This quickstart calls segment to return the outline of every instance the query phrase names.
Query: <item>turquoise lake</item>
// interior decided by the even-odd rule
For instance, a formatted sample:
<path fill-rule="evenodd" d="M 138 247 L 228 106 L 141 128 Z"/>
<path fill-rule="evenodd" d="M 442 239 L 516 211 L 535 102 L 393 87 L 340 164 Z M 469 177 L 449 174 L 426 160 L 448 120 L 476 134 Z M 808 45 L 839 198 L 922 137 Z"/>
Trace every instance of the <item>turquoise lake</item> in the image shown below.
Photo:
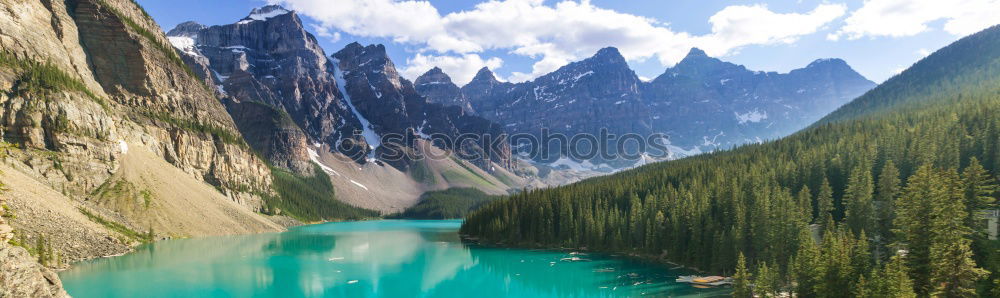
<path fill-rule="evenodd" d="M 494 248 L 461 243 L 457 233 L 461 220 L 424 221 L 383 220 L 318 224 L 293 228 L 282 233 L 167 240 L 139 247 L 132 253 L 123 256 L 80 262 L 60 274 L 66 290 L 74 297 L 477 297 L 579 297 L 678 296 L 707 297 L 726 296 L 730 289 L 699 289 L 672 281 L 677 277 L 691 272 L 596 254 L 571 254 L 567 251 Z M 586 260 L 574 262 L 562 259 L 574 256 Z"/>

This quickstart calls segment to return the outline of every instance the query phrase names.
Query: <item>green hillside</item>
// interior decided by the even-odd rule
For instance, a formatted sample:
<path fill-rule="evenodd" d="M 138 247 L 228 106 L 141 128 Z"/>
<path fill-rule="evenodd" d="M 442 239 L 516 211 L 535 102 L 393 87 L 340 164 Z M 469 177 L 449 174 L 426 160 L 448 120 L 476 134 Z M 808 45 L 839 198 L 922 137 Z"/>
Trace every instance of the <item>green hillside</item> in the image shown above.
<path fill-rule="evenodd" d="M 958 297 L 990 294 L 997 287 L 1000 255 L 996 241 L 986 240 L 972 211 L 995 207 L 997 178 L 1000 163 L 1000 27 L 994 27 L 965 38 L 937 52 L 808 129 L 781 140 L 647 166 L 562 187 L 524 192 L 485 206 L 467 217 L 461 232 L 489 241 L 522 246 L 575 247 L 648 256 L 691 266 L 711 273 L 737 275 L 736 296 L 747 296 L 751 282 L 757 295 L 767 296 L 790 290 L 802 297 L 827 297 L 936 295 Z"/>
<path fill-rule="evenodd" d="M 499 196 L 489 195 L 475 188 L 451 188 L 446 190 L 434 191 L 423 193 L 417 205 L 408 208 L 402 213 L 388 216 L 388 218 L 429 219 L 448 219 L 463 218 L 470 212 L 482 206 L 486 203 L 499 198 Z"/>

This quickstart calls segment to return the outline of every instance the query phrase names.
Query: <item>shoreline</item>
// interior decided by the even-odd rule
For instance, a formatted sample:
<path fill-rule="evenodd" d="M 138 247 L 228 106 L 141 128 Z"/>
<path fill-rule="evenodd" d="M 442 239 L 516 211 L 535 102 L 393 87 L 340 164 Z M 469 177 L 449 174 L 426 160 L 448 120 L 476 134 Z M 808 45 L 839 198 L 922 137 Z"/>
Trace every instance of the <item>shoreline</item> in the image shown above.
<path fill-rule="evenodd" d="M 695 267 L 689 266 L 664 259 L 659 256 L 651 254 L 631 253 L 627 253 L 619 251 L 595 250 L 584 247 L 555 247 L 540 245 L 535 245 L 534 247 L 515 245 L 510 245 L 499 243 L 489 243 L 472 236 L 463 234 L 459 234 L 460 238 L 463 243 L 472 243 L 487 247 L 514 249 L 533 249 L 567 251 L 577 251 L 582 252 L 603 254 L 611 257 L 629 259 L 634 261 L 673 266 L 668 269 L 673 270 L 679 270 L 681 269 L 693 271 L 699 274 L 712 274 L 708 272 Z"/>

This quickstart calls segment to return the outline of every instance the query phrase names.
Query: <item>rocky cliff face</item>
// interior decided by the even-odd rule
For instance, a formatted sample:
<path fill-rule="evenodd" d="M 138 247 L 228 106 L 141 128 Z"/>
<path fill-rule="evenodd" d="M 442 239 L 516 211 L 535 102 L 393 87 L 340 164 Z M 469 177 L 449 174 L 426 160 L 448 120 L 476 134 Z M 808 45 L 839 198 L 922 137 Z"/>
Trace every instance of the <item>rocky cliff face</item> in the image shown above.
<path fill-rule="evenodd" d="M 81 0 L 74 1 L 3 1 L 7 9 L 0 16 L 0 26 L 5 32 L 2 48 L 6 67 L 0 70 L 0 86 L 9 91 L 0 98 L 0 129 L 3 139 L 26 149 L 19 158 L 56 188 L 71 194 L 88 194 L 102 184 L 118 168 L 117 160 L 130 144 L 141 144 L 196 178 L 217 186 L 234 200 L 259 209 L 260 199 L 254 193 L 270 193 L 270 178 L 267 167 L 250 153 L 231 119 L 209 89 L 192 76 L 153 21 L 130 0 Z"/>
<path fill-rule="evenodd" d="M 459 157 L 469 160 L 484 170 L 491 172 L 493 163 L 505 168 L 513 167 L 510 161 L 510 150 L 503 130 L 500 126 L 480 117 L 468 115 L 459 107 L 445 107 L 441 105 L 427 102 L 426 98 L 418 94 L 412 83 L 400 77 L 382 45 L 363 46 L 353 42 L 333 55 L 342 71 L 348 97 L 354 107 L 371 122 L 375 134 L 382 135 L 391 134 L 414 138 L 432 138 L 436 135 L 447 136 L 447 141 L 434 140 L 435 146 L 456 151 Z M 455 143 L 462 134 L 484 137 L 477 141 Z M 498 138 L 500 142 L 492 142 Z"/>
<path fill-rule="evenodd" d="M 55 272 L 41 265 L 23 248 L 9 244 L 10 240 L 14 238 L 13 229 L 6 223 L 4 211 L 0 211 L 0 260 L 4 260 L 0 264 L 0 297 L 69 297 L 62 287 L 61 282 Z M 0 193 L 0 207 L 4 204 L 5 198 Z"/>
<path fill-rule="evenodd" d="M 296 14 L 276 6 L 266 6 L 254 10 L 245 18 L 233 24 L 208 27 L 191 22 L 181 24 L 168 33 L 171 43 L 186 56 L 185 60 L 196 69 L 204 69 L 202 77 L 216 85 L 222 96 L 229 98 L 232 103 L 229 110 L 244 134 L 258 136 L 248 140 L 254 148 L 265 153 L 275 165 L 288 168 L 301 174 L 309 162 L 304 135 L 315 141 L 338 145 L 342 139 L 352 139 L 357 142 L 364 142 L 352 134 L 362 125 L 347 108 L 337 88 L 332 65 L 312 35 L 306 32 Z M 241 102 L 258 102 L 287 114 L 294 121 L 280 126 L 261 126 L 259 122 L 249 123 L 243 122 L 259 120 L 254 117 L 265 111 L 235 108 Z M 304 132 L 296 134 L 294 125 Z M 246 116 L 235 113 L 250 113 Z M 274 146 L 281 143 L 288 146 Z M 270 139 L 261 136 L 269 135 Z"/>
<path fill-rule="evenodd" d="M 822 59 L 786 74 L 754 71 L 709 57 L 700 49 L 693 49 L 685 59 L 651 82 L 641 82 L 615 48 L 604 48 L 590 58 L 570 64 L 532 81 L 515 84 L 498 82 L 488 69 L 484 69 L 456 95 L 449 88 L 421 89 L 431 98 L 465 98 L 478 115 L 503 124 L 509 133 L 524 133 L 540 136 L 544 130 L 554 133 L 600 135 L 602 130 L 617 135 L 632 133 L 647 136 L 656 133 L 665 134 L 669 139 L 667 147 L 672 158 L 784 136 L 804 127 L 875 86 L 839 59 Z M 551 155 L 542 161 L 552 161 L 567 153 L 569 145 L 541 148 Z M 567 165 L 600 168 L 592 165 L 609 161 L 596 158 L 590 164 L 564 160 Z M 627 167 L 643 161 L 610 161 L 612 167 Z M 429 72 L 426 82 L 438 82 L 442 75 Z M 614 144 L 608 144 L 608 152 L 616 153 Z M 636 148 L 624 148 L 630 152 Z"/>
<path fill-rule="evenodd" d="M 257 230 L 279 230 L 277 226 L 253 213 L 262 207 L 262 195 L 273 195 L 270 169 L 252 153 L 222 103 L 214 96 L 212 88 L 203 84 L 183 62 L 157 25 L 131 0 L 78 0 L 60 1 L 38 0 L 0 0 L 0 107 L 0 143 L 3 167 L 19 173 L 9 187 L 18 195 L 12 208 L 26 212 L 15 221 L 22 235 L 60 234 L 64 231 L 89 231 L 88 235 L 73 235 L 52 240 L 57 254 L 79 259 L 98 256 L 108 250 L 90 248 L 114 242 L 116 251 L 126 246 L 113 238 L 126 234 L 107 230 L 95 219 L 84 215 L 84 209 L 136 231 L 167 226 L 202 229 L 200 234 L 224 233 L 240 223 L 228 220 L 232 214 L 253 217 L 269 227 Z M 64 295 L 54 274 L 33 263 L 23 250 L 7 246 L 6 235 L 0 243 L 0 283 L 4 292 L 16 297 L 55 296 Z M 177 219 L 177 214 L 187 212 L 199 213 L 208 201 L 226 210 L 213 213 L 216 226 L 195 226 L 195 220 Z M 108 198 L 109 190 L 132 185 L 144 189 L 127 189 L 137 196 Z M 169 182 L 187 183 L 184 189 L 160 187 L 163 172 L 171 172 Z M 193 198 L 180 205 L 175 198 Z M 106 235 L 107 239 L 90 240 L 97 235 Z M 147 171 L 128 174 L 126 169 Z M 132 209 L 149 213 L 127 213 Z"/>
<path fill-rule="evenodd" d="M 398 153 L 411 153 L 415 138 L 436 133 L 454 136 L 464 133 L 503 135 L 503 130 L 481 118 L 465 114 L 461 109 L 451 109 L 429 102 L 417 93 L 412 83 L 400 77 L 381 45 L 365 47 L 355 43 L 327 58 L 313 36 L 305 30 L 296 13 L 273 5 L 255 9 L 245 18 L 233 24 L 207 27 L 192 23 L 183 23 L 168 33 L 174 46 L 187 56 L 186 61 L 196 69 L 208 69 L 201 72 L 206 81 L 217 83 L 220 90 L 234 103 L 256 102 L 287 113 L 294 124 L 302 128 L 307 139 L 350 157 L 359 163 L 386 162 L 403 171 L 407 171 L 412 156 Z M 275 130 L 252 123 L 242 123 L 259 118 L 237 114 L 251 111 L 229 107 L 230 111 L 244 135 L 260 136 L 249 139 L 252 146 L 259 151 L 272 153 L 267 156 L 276 165 L 297 164 L 307 161 L 306 149 L 286 146 L 302 146 L 301 136 L 291 133 L 291 126 L 285 125 L 284 134 L 270 134 L 270 140 L 263 136 Z M 481 144 L 453 144 L 441 142 L 435 145 L 476 157 L 468 158 L 486 170 L 494 163 L 509 168 L 509 147 L 505 144 L 494 151 Z M 388 135 L 398 136 L 397 140 L 382 141 Z"/>
<path fill-rule="evenodd" d="M 415 88 L 418 93 L 426 97 L 428 102 L 441 104 L 447 106 L 456 106 L 460 107 L 467 113 L 474 113 L 470 103 L 463 93 L 461 89 L 450 80 L 452 79 L 438 67 L 435 67 L 430 70 L 419 77 L 414 81 Z"/>

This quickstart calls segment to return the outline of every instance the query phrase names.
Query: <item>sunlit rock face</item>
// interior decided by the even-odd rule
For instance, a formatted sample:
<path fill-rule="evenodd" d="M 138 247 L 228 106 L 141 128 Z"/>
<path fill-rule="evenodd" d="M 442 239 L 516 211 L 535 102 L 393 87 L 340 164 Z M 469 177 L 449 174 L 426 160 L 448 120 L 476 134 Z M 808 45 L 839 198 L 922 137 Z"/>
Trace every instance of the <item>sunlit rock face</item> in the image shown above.
<path fill-rule="evenodd" d="M 412 165 L 408 158 L 397 158 L 396 152 L 410 152 L 415 139 L 436 133 L 456 138 L 460 134 L 503 136 L 504 130 L 499 126 L 459 108 L 451 108 L 429 101 L 416 92 L 412 83 L 401 77 L 381 45 L 364 46 L 354 43 L 328 57 L 319 46 L 314 36 L 307 32 L 296 13 L 274 5 L 256 9 L 243 19 L 233 24 L 207 27 L 190 22 L 181 24 L 168 33 L 174 46 L 186 56 L 185 60 L 208 82 L 217 85 L 220 95 L 234 102 L 259 102 L 287 115 L 304 132 L 309 144 L 321 143 L 354 159 L 359 163 L 384 162 L 404 171 Z M 266 135 L 272 130 L 290 131 L 286 125 L 265 126 L 260 123 L 238 123 L 244 134 L 259 136 L 250 143 L 275 164 L 301 171 L 297 166 L 307 161 L 299 135 L 292 133 Z M 489 172 L 495 166 L 510 168 L 509 147 L 505 141 L 495 148 L 481 144 L 455 144 L 447 142 L 435 142 L 440 147 L 462 153 L 458 156 L 479 156 L 469 161 Z M 231 113 L 258 112 L 242 108 L 229 108 Z M 235 114 L 233 118 L 239 121 L 257 119 Z M 402 137 L 383 142 L 387 135 Z M 273 144 L 289 144 L 285 148 Z"/>

